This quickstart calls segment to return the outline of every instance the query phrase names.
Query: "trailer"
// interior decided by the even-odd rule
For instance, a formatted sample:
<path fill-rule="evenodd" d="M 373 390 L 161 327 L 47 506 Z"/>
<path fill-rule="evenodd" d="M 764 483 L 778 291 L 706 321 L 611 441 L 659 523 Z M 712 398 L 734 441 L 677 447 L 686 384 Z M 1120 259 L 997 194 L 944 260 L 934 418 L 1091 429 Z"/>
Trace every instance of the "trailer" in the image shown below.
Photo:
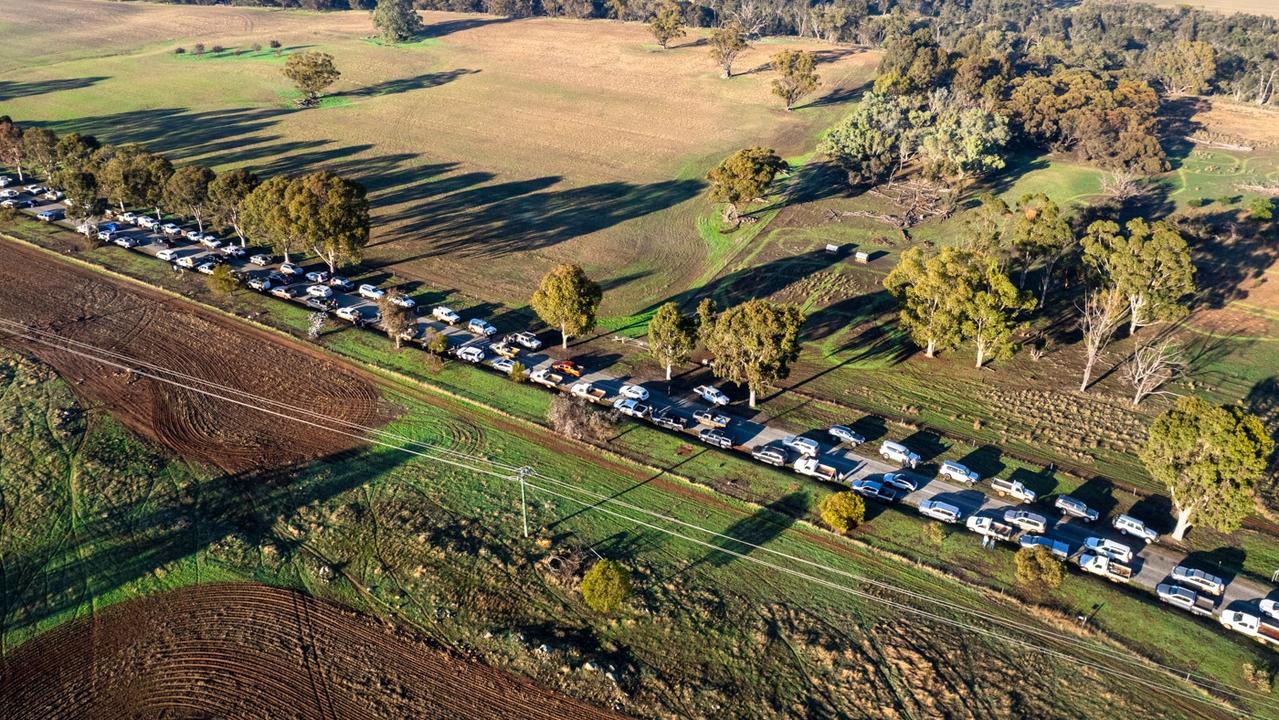
<path fill-rule="evenodd" d="M 572 395 L 595 403 L 604 402 L 607 397 L 607 391 L 602 388 L 596 387 L 593 383 L 587 382 L 580 382 L 573 385 L 570 391 Z"/>
<path fill-rule="evenodd" d="M 817 457 L 804 456 L 795 461 L 792 468 L 798 473 L 828 481 L 835 482 L 844 478 L 835 466 L 820 462 Z"/>
<path fill-rule="evenodd" d="M 529 378 L 531 382 L 553 389 L 558 389 L 564 380 L 564 376 L 547 368 L 543 368 L 532 371 Z"/>
<path fill-rule="evenodd" d="M 1082 571 L 1100 576 L 1117 583 L 1128 583 L 1134 574 L 1131 567 L 1115 560 L 1101 555 L 1083 554 L 1077 560 Z"/>
<path fill-rule="evenodd" d="M 1018 534 L 1017 528 L 991 517 L 974 515 L 968 518 L 966 525 L 967 529 L 980 535 L 1007 542 L 1013 542 Z"/>

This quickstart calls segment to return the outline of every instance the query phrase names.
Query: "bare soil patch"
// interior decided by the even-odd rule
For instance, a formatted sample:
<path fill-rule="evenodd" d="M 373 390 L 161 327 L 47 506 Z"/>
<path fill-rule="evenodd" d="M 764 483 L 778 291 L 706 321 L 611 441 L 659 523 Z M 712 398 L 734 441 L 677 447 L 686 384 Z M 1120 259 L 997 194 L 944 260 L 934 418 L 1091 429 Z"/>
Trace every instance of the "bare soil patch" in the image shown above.
<path fill-rule="evenodd" d="M 332 719 L 337 718 L 510 718 L 514 720 L 618 718 L 622 717 L 552 692 L 504 671 L 457 657 L 414 636 L 373 619 L 293 591 L 252 584 L 227 583 L 192 587 L 125 603 L 40 636 L 0 663 L 0 705 L 11 720 L 75 718 L 156 718 L 179 717 Z"/>
<path fill-rule="evenodd" d="M 372 383 L 322 356 L 285 346 L 272 336 L 166 296 L 59 261 L 43 253 L 8 241 L 0 245 L 0 317 L 241 391 L 315 409 L 337 419 L 369 426 L 387 420 L 393 413 Z M 273 417 L 255 409 L 155 380 L 66 351 L 5 334 L 0 341 L 34 355 L 53 366 L 90 405 L 103 405 L 126 426 L 187 458 L 212 464 L 229 472 L 285 466 L 351 448 L 358 441 L 348 436 Z"/>

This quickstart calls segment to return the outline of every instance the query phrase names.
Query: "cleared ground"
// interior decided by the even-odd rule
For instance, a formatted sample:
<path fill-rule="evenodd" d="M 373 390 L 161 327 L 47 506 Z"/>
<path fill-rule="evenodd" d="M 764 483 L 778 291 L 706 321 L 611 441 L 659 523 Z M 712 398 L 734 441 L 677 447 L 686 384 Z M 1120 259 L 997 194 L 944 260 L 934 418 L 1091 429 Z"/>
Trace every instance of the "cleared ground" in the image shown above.
<path fill-rule="evenodd" d="M 0 706 L 11 720 L 142 717 L 293 718 L 300 720 L 343 718 L 378 718 L 591 720 L 622 717 L 546 690 L 516 675 L 461 658 L 373 619 L 293 591 L 252 584 L 218 583 L 187 588 L 117 605 L 90 618 L 42 635 L 0 662 Z"/>
<path fill-rule="evenodd" d="M 0 252 L 0 318 L 57 335 L 56 347 L 0 333 L 0 341 L 30 352 L 55 367 L 88 402 L 107 406 L 125 425 L 187 457 L 233 472 L 291 465 L 352 447 L 352 438 L 308 426 L 284 427 L 269 414 L 105 365 L 79 354 L 65 340 L 82 342 L 197 377 L 230 389 L 213 392 L 252 389 L 275 400 L 304 403 L 340 421 L 369 425 L 385 421 L 392 414 L 371 384 L 317 355 L 286 349 L 267 334 L 231 326 L 231 321 L 130 284 L 105 280 L 101 275 L 53 260 L 43 253 L 4 240 Z"/>
<path fill-rule="evenodd" d="M 424 38 L 404 46 L 386 47 L 366 38 L 373 31 L 368 12 L 311 14 L 242 8 L 153 6 L 89 0 L 15 0 L 4 35 L 18 39 L 0 48 L 0 102 L 15 119 L 95 134 L 112 142 L 143 141 L 177 159 L 277 172 L 326 167 L 364 179 L 376 205 L 372 263 L 487 299 L 523 304 L 541 271 L 562 260 L 580 262 L 611 289 L 609 305 L 628 311 L 687 285 L 702 273 L 710 251 L 696 231 L 696 218 L 710 209 L 701 196 L 703 174 L 715 161 L 744 145 L 767 145 L 788 156 L 811 152 L 815 134 L 845 110 L 840 105 L 871 76 L 878 55 L 790 40 L 764 40 L 740 56 L 735 78 L 723 81 L 697 32 L 662 52 L 643 24 L 426 13 Z M 296 112 L 291 103 L 298 96 L 280 73 L 283 60 L 266 46 L 277 38 L 288 53 L 310 48 L 330 52 L 343 74 L 322 108 Z M 787 114 L 771 94 L 767 56 L 786 46 L 816 50 L 824 86 L 797 111 Z M 196 42 L 227 49 L 196 58 L 191 52 Z"/>
<path fill-rule="evenodd" d="M 1279 16 L 1279 6 L 1270 0 L 1186 0 L 1178 2 L 1174 2 L 1167 0 L 1159 0 L 1151 4 L 1167 7 L 1189 6 L 1224 13 L 1244 13 L 1256 15 L 1262 15 Z"/>

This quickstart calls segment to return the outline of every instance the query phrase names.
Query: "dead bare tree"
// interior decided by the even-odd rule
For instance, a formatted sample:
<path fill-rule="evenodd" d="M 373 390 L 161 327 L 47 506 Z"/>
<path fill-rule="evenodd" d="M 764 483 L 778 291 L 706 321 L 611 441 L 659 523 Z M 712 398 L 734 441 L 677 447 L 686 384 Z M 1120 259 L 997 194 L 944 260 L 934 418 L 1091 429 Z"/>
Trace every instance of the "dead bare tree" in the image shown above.
<path fill-rule="evenodd" d="M 1126 200 L 1143 195 L 1145 190 L 1137 174 L 1124 170 L 1120 170 L 1106 174 L 1101 180 L 1101 188 L 1104 193 L 1117 200 Z"/>
<path fill-rule="evenodd" d="M 1091 378 L 1094 365 L 1125 318 L 1128 308 L 1128 302 L 1123 293 L 1113 288 L 1088 289 L 1085 294 L 1084 302 L 1079 308 L 1081 313 L 1078 324 L 1083 334 L 1085 361 L 1080 388 L 1080 392 L 1086 392 Z"/>
<path fill-rule="evenodd" d="M 1186 364 L 1181 346 L 1170 336 L 1156 336 L 1151 339 L 1137 345 L 1132 356 L 1124 366 L 1124 376 L 1134 389 L 1132 404 L 1137 407 L 1146 397 L 1157 394 L 1170 394 L 1164 387 L 1184 372 Z"/>

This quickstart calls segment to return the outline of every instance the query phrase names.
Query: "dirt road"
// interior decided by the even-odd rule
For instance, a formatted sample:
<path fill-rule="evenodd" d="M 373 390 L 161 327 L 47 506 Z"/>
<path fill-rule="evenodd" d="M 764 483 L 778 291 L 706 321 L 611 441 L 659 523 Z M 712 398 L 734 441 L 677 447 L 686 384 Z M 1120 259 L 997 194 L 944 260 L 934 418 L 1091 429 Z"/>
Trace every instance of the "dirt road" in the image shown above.
<path fill-rule="evenodd" d="M 272 335 L 133 284 L 110 279 L 13 242 L 0 240 L 0 317 L 180 371 L 208 381 L 307 407 L 350 422 L 371 425 L 387 420 L 394 414 L 371 382 L 320 355 L 284 345 Z M 186 458 L 209 463 L 229 472 L 284 466 L 341 451 L 356 443 L 353 439 L 305 425 L 277 421 L 264 413 L 111 367 L 1 332 L 0 342 L 33 354 L 56 368 L 88 405 L 102 405 L 131 429 L 166 446 Z"/>
<path fill-rule="evenodd" d="M 461 658 L 370 618 L 292 591 L 253 584 L 226 583 L 191 587 L 114 606 L 89 620 L 76 622 L 40 636 L 0 663 L 0 706 L 9 720 L 59 720 L 65 718 L 281 718 L 331 720 L 338 718 L 403 718 L 549 720 L 601 720 L 622 717 L 552 692 L 509 673 Z"/>

